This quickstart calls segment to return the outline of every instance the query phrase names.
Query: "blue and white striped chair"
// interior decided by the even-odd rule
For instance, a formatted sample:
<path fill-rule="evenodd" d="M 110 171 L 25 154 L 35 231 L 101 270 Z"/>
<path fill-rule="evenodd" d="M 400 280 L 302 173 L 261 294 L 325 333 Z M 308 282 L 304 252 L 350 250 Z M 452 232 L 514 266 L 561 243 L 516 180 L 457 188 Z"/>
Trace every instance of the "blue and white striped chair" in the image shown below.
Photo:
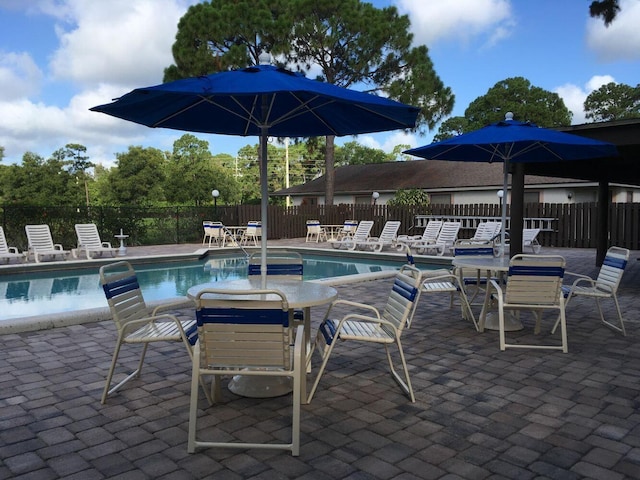
<path fill-rule="evenodd" d="M 197 340 L 195 319 L 187 321 L 180 321 L 173 315 L 161 312 L 161 310 L 184 306 L 185 301 L 173 302 L 159 306 L 152 310 L 145 303 L 135 271 L 129 262 L 120 261 L 102 266 L 99 271 L 100 279 L 113 319 L 116 325 L 118 335 L 114 353 L 101 400 L 102 405 L 106 402 L 107 396 L 115 392 L 131 379 L 140 376 L 145 356 L 149 343 L 165 341 L 182 341 L 185 346 L 190 357 L 192 357 L 192 345 Z M 113 387 L 111 386 L 122 344 L 142 344 L 142 349 L 137 369 L 128 375 Z"/>
<path fill-rule="evenodd" d="M 490 291 L 498 301 L 500 348 L 501 352 L 508 348 L 525 348 L 562 350 L 564 354 L 568 352 L 564 296 L 562 292 L 562 285 L 565 269 L 565 261 L 562 256 L 554 255 L 530 255 L 520 254 L 513 257 L 510 261 L 505 293 L 495 279 L 489 279 L 489 285 Z M 543 311 L 554 310 L 558 312 L 561 329 L 561 344 L 523 343 L 525 336 L 520 336 L 518 343 L 507 343 L 505 331 L 505 312 L 510 311 L 533 311 L 536 320 L 534 332 L 537 336 L 540 332 L 540 327 Z"/>
<path fill-rule="evenodd" d="M 589 277 L 570 272 L 565 272 L 569 275 L 578 278 L 569 286 L 563 286 L 563 292 L 566 298 L 566 304 L 567 306 L 572 298 L 581 296 L 594 298 L 603 324 L 612 329 L 621 333 L 626 336 L 626 332 L 622 315 L 617 296 L 617 291 L 623 275 L 624 271 L 629 259 L 630 251 L 625 248 L 611 246 L 608 250 L 598 275 L 595 280 Z M 600 300 L 608 298 L 613 299 L 619 319 L 619 326 L 605 320 L 601 306 Z M 559 322 L 558 319 L 552 331 L 555 332 Z"/>
<path fill-rule="evenodd" d="M 302 398 L 304 368 L 303 327 L 298 327 L 293 344 L 289 324 L 289 309 L 285 294 L 276 290 L 233 290 L 205 289 L 196 296 L 196 311 L 198 340 L 194 348 L 189 416 L 188 441 L 188 452 L 193 453 L 198 447 L 281 449 L 290 450 L 293 456 L 299 455 L 300 437 L 300 409 Z M 221 395 L 221 377 L 241 375 L 243 379 L 257 377 L 289 380 L 293 385 L 292 405 L 291 442 L 274 441 L 269 443 L 199 440 L 197 433 L 199 381 L 206 376 L 213 377 L 211 388 L 212 394 L 208 395 L 207 400 L 219 400 Z"/>
<path fill-rule="evenodd" d="M 415 399 L 401 342 L 401 337 L 408 320 L 414 312 L 414 306 L 420 296 L 421 271 L 409 265 L 403 265 L 396 276 L 385 307 L 382 313 L 371 305 L 344 300 L 336 300 L 330 306 L 319 328 L 313 348 L 307 359 L 311 362 L 313 352 L 318 349 L 322 357 L 322 362 L 308 397 L 308 403 L 312 399 L 333 350 L 338 340 L 367 342 L 384 345 L 391 373 L 403 391 L 415 402 Z M 403 377 L 395 370 L 389 346 L 396 344 L 403 371 Z M 333 317 L 336 311 L 346 310 L 341 307 L 346 307 L 347 313 L 339 319 Z"/>

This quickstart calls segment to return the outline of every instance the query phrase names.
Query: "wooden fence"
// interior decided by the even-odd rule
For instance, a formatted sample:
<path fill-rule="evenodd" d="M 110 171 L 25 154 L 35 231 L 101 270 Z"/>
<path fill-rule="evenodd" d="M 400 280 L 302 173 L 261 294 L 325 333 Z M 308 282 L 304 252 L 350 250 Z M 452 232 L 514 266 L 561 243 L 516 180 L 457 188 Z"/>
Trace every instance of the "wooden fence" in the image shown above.
<path fill-rule="evenodd" d="M 114 241 L 113 236 L 122 228 L 129 237 L 130 245 L 143 245 L 199 242 L 202 238 L 202 220 L 222 221 L 225 225 L 245 225 L 249 220 L 260 220 L 260 205 L 250 205 L 206 207 L 45 207 L 30 207 L 7 205 L 1 207 L 2 223 L 9 244 L 26 249 L 25 224 L 50 224 L 55 243 L 61 243 L 66 248 L 75 247 L 74 223 L 96 223 L 104 241 Z M 414 207 L 396 207 L 385 205 L 366 205 L 343 204 L 331 206 L 268 206 L 268 235 L 269 239 L 284 238 L 298 238 L 306 236 L 306 220 L 317 219 L 323 224 L 342 224 L 346 219 L 375 220 L 372 235 L 377 235 L 387 220 L 401 220 L 400 234 L 422 234 L 422 226 L 415 218 L 423 216 L 497 218 L 502 215 L 497 204 L 450 205 L 431 205 L 428 211 Z M 596 248 L 597 203 L 566 204 L 525 204 L 524 218 L 553 219 L 551 228 L 545 228 L 538 238 L 543 246 L 582 248 Z M 617 203 L 611 205 L 609 211 L 609 245 L 616 245 L 635 250 L 640 249 L 640 203 Z M 468 226 L 461 230 L 460 237 L 467 238 L 473 235 L 473 228 Z"/>

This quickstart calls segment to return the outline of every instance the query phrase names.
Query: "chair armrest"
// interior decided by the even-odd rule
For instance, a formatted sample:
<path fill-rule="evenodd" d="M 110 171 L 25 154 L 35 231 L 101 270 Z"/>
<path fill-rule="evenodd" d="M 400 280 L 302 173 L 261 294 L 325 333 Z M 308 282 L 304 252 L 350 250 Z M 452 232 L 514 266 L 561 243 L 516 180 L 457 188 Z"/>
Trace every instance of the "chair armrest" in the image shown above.
<path fill-rule="evenodd" d="M 102 242 L 102 247 L 105 248 L 113 248 L 110 242 Z"/>
<path fill-rule="evenodd" d="M 372 311 L 375 313 L 377 319 L 379 319 L 380 315 L 377 309 L 370 305 L 351 301 L 347 300 L 339 299 L 332 302 L 329 307 L 325 315 L 325 318 L 328 318 L 329 314 L 333 308 L 333 307 L 338 306 L 342 306 L 346 305 L 347 306 L 359 308 Z"/>
<path fill-rule="evenodd" d="M 63 251 L 64 249 L 62 245 L 60 244 L 54 244 L 54 250 L 58 250 Z"/>
<path fill-rule="evenodd" d="M 9 254 L 10 253 L 18 254 L 20 253 L 17 248 L 18 247 L 8 247 Z"/>

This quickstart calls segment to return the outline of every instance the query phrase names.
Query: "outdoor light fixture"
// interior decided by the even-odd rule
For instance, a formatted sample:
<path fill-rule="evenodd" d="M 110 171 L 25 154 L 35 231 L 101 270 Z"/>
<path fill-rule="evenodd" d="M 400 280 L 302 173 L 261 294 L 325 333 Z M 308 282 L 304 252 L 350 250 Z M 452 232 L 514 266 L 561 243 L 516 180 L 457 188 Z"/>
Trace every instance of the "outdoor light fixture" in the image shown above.
<path fill-rule="evenodd" d="M 218 215 L 217 214 L 217 198 L 219 197 L 220 193 L 217 189 L 213 189 L 211 193 L 214 200 L 214 214 Z"/>
<path fill-rule="evenodd" d="M 573 191 L 572 193 L 571 191 L 567 193 L 567 197 L 569 201 L 570 200 L 573 198 Z"/>
<path fill-rule="evenodd" d="M 502 189 L 497 191 L 497 195 L 498 197 L 500 202 L 502 202 L 502 200 L 504 196 L 504 192 Z"/>
<path fill-rule="evenodd" d="M 379 192 L 375 191 L 372 194 L 372 201 L 373 205 L 375 205 L 380 195 Z"/>

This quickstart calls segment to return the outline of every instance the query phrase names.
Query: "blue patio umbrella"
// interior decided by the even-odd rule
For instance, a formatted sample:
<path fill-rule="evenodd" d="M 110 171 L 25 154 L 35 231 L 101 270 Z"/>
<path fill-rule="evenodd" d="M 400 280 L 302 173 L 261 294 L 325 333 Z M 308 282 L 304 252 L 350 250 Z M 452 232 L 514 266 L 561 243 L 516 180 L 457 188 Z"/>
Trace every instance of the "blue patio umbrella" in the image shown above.
<path fill-rule="evenodd" d="M 261 162 L 262 272 L 266 274 L 267 206 L 268 195 L 267 180 L 267 141 L 269 136 L 282 137 L 341 136 L 413 128 L 419 112 L 418 108 L 393 101 L 389 99 L 309 79 L 303 75 L 270 65 L 259 65 L 247 68 L 180 80 L 150 87 L 136 89 L 108 104 L 97 106 L 90 109 L 154 128 L 166 128 L 194 132 L 260 137 Z"/>
<path fill-rule="evenodd" d="M 474 131 L 431 144 L 405 151 L 405 153 L 427 159 L 472 162 L 504 162 L 503 190 L 505 199 L 502 203 L 502 224 L 501 241 L 504 246 L 505 240 L 506 218 L 506 194 L 508 190 L 508 176 L 511 163 L 519 163 L 576 161 L 597 158 L 614 157 L 618 155 L 615 145 L 581 136 L 556 131 L 539 127 L 532 123 L 513 120 L 513 114 L 509 112 L 504 120 L 487 126 Z M 516 222 L 515 216 L 512 225 L 517 227 L 511 234 L 513 251 L 520 252 L 522 237 L 522 217 Z M 524 196 L 524 190 L 517 192 L 512 191 L 512 199 L 515 193 Z"/>

